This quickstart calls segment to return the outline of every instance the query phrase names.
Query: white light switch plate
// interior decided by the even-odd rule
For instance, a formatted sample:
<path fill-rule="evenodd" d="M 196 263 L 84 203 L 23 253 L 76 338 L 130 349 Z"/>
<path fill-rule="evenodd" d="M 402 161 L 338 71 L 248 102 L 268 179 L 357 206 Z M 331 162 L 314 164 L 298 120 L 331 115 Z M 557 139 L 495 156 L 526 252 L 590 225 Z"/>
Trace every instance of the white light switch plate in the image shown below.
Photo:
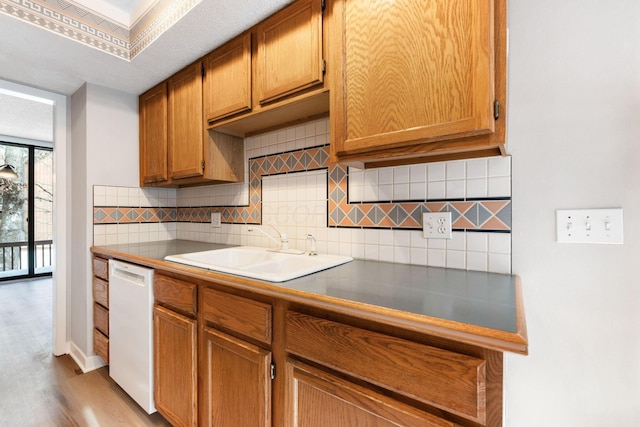
<path fill-rule="evenodd" d="M 211 215 L 211 227 L 214 228 L 221 228 L 221 216 L 220 212 L 212 212 Z"/>
<path fill-rule="evenodd" d="M 603 244 L 623 244 L 623 208 L 615 208 L 613 209 L 592 209 L 556 210 L 557 241 L 560 243 L 580 243 Z"/>
<path fill-rule="evenodd" d="M 425 239 L 452 239 L 452 229 L 451 212 L 429 212 L 431 213 L 423 212 L 423 235 Z"/>

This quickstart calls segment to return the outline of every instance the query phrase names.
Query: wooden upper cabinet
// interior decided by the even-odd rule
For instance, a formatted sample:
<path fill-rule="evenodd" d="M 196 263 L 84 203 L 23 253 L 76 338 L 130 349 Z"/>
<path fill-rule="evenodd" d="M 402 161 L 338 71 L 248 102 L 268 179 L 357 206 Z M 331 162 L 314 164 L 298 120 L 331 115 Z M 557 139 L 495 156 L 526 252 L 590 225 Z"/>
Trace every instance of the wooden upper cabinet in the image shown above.
<path fill-rule="evenodd" d="M 252 97 L 251 86 L 251 33 L 246 33 L 221 47 L 204 58 L 203 62 L 205 71 L 203 85 L 203 107 L 205 119 L 210 122 L 217 120 L 239 113 L 251 110 Z"/>
<path fill-rule="evenodd" d="M 332 60 L 341 65 L 333 69 L 331 97 L 332 152 L 336 158 L 378 151 L 383 157 L 474 150 L 504 143 L 489 139 L 468 139 L 476 146 L 460 144 L 460 139 L 494 134 L 497 130 L 494 115 L 494 101 L 505 102 L 503 83 L 505 70 L 502 43 L 505 29 L 504 0 L 446 0 L 427 2 L 404 0 L 378 3 L 374 9 L 368 0 L 336 0 L 333 11 L 334 25 L 341 29 L 332 33 Z M 432 144 L 446 140 L 450 145 Z M 501 76 L 495 75 L 500 67 Z"/>
<path fill-rule="evenodd" d="M 297 92 L 314 86 L 323 82 L 323 45 L 322 0 L 299 0 L 259 24 L 256 29 L 257 46 L 256 79 L 258 102 L 263 105 Z"/>
<path fill-rule="evenodd" d="M 178 179 L 203 176 L 204 156 L 203 148 L 204 140 L 202 106 L 202 62 L 197 62 L 171 77 L 168 81 L 169 100 L 168 107 L 168 165 L 172 179 Z"/>
<path fill-rule="evenodd" d="M 143 186 L 151 184 L 164 182 L 168 180 L 167 156 L 168 145 L 167 124 L 167 83 L 163 82 L 139 96 L 140 168 L 140 185 Z"/>

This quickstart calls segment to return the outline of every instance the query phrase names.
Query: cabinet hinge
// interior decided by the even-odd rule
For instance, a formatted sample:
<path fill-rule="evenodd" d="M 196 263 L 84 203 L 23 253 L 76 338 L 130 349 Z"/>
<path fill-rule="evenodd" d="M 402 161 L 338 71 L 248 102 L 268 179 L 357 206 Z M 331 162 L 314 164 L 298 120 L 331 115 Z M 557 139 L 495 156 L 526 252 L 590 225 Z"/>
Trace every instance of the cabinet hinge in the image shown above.
<path fill-rule="evenodd" d="M 494 103 L 494 120 L 498 120 L 500 116 L 500 102 L 497 100 L 495 100 Z"/>
<path fill-rule="evenodd" d="M 321 0 L 321 10 L 324 11 L 326 7 L 326 0 Z"/>
<path fill-rule="evenodd" d="M 274 363 L 272 361 L 270 368 L 270 376 L 271 380 L 274 380 L 275 378 L 276 372 L 276 368 Z"/>
<path fill-rule="evenodd" d="M 204 158 L 201 162 L 201 167 L 204 172 L 205 166 L 205 161 Z"/>
<path fill-rule="evenodd" d="M 322 73 L 325 74 L 326 72 L 326 60 L 324 59 L 322 59 Z"/>

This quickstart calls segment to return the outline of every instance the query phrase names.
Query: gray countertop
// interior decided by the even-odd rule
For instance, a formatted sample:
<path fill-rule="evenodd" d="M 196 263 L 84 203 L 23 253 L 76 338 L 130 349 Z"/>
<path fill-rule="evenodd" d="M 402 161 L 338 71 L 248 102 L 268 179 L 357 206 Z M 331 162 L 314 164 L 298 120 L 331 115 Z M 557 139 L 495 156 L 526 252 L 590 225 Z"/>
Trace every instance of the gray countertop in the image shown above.
<path fill-rule="evenodd" d="M 359 260 L 355 260 L 349 263 L 296 279 L 279 283 L 264 282 L 252 279 L 257 285 L 264 284 L 281 288 L 284 292 L 290 290 L 363 304 L 468 325 L 520 336 L 526 342 L 526 337 L 522 337 L 524 326 L 520 323 L 524 316 L 520 309 L 518 277 L 513 275 Z M 153 261 L 152 266 L 158 267 L 158 262 L 178 270 L 192 267 L 164 261 L 164 256 L 229 247 L 225 245 L 179 240 L 94 247 L 92 251 L 116 257 L 121 254 L 122 259 L 137 262 L 148 260 Z M 238 276 L 227 275 L 231 280 Z"/>

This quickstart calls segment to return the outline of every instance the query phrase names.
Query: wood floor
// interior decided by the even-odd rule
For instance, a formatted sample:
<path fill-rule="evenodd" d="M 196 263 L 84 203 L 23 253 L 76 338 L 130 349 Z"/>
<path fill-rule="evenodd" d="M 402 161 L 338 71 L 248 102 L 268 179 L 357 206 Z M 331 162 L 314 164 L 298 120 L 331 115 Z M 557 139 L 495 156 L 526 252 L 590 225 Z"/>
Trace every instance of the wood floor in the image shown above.
<path fill-rule="evenodd" d="M 148 415 L 111 380 L 106 367 L 83 374 L 70 356 L 54 357 L 52 351 L 52 280 L 49 278 L 0 284 L 0 427 L 55 427 L 86 426 L 97 427 L 120 426 L 166 426 L 170 425 L 158 414 Z"/>

